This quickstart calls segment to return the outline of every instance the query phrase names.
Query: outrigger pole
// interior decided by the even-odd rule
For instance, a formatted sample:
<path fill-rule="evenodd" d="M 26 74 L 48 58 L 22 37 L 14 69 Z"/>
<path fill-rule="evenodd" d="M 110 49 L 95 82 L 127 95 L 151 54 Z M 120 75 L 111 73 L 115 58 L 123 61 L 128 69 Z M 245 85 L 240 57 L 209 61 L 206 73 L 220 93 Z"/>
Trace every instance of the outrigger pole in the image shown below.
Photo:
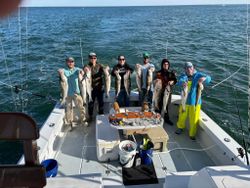
<path fill-rule="evenodd" d="M 249 33 L 249 22 L 248 3 L 247 4 L 247 26 L 246 30 L 247 38 L 247 55 L 248 71 L 248 134 L 249 132 L 248 136 L 250 139 L 250 50 Z M 248 153 L 246 149 L 248 148 L 244 148 L 246 153 L 247 165 L 249 165 Z M 245 141 L 243 138 L 244 143 L 242 144 L 246 145 Z M 244 147 L 246 147 L 245 145 Z"/>

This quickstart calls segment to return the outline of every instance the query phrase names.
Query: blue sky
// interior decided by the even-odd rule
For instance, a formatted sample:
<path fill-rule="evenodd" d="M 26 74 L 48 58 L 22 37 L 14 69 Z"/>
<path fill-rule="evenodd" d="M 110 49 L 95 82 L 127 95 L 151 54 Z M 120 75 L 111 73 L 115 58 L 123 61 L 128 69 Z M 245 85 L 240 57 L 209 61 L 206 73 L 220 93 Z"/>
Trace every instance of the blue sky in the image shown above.
<path fill-rule="evenodd" d="M 23 0 L 22 6 L 140 6 L 161 5 L 185 5 L 204 4 L 245 4 L 250 2 L 250 0 Z"/>

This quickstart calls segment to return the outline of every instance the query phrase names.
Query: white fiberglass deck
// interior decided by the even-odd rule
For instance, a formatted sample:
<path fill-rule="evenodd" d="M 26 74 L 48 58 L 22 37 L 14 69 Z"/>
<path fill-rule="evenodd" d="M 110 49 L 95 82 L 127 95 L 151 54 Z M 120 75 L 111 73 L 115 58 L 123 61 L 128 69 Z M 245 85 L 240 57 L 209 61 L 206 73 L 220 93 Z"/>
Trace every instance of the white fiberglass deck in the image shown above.
<path fill-rule="evenodd" d="M 67 127 L 65 127 L 65 134 L 64 139 L 56 155 L 56 159 L 59 163 L 58 176 L 75 175 L 79 174 L 100 173 L 102 174 L 102 178 L 106 181 L 111 180 L 113 184 L 122 185 L 122 176 L 121 178 L 122 169 L 117 161 L 105 162 L 99 162 L 97 159 L 96 147 L 95 122 L 92 122 L 90 126 L 86 127 L 79 125 L 75 125 L 73 131 L 69 132 Z M 154 165 L 158 179 L 163 182 L 166 175 L 172 172 L 189 171 L 197 171 L 207 166 L 215 166 L 214 162 L 209 157 L 199 144 L 199 138 L 195 142 L 189 139 L 187 130 L 181 135 L 175 135 L 177 117 L 176 113 L 178 109 L 178 105 L 171 104 L 170 111 L 170 118 L 174 123 L 174 127 L 164 123 L 164 128 L 170 137 L 167 146 L 167 152 L 161 153 L 154 153 L 153 158 Z"/>

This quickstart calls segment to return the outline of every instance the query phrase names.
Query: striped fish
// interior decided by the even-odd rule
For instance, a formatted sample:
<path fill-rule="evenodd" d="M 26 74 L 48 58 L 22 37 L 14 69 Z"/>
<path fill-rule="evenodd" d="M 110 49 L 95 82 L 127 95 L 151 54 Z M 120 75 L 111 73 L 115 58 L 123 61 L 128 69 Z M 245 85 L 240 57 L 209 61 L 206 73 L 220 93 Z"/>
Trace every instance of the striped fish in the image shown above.
<path fill-rule="evenodd" d="M 141 93 L 141 81 L 142 73 L 142 69 L 140 64 L 136 64 L 135 68 L 136 76 L 136 81 L 139 93 L 140 91 Z"/>
<path fill-rule="evenodd" d="M 88 97 L 88 102 L 91 102 L 92 100 L 92 82 L 91 69 L 87 67 L 86 69 L 85 67 L 85 74 L 86 74 L 85 78 L 86 84 L 86 90 Z"/>
<path fill-rule="evenodd" d="M 153 96 L 152 100 L 154 105 L 154 109 L 157 110 L 159 110 L 159 101 L 162 88 L 162 83 L 161 79 L 157 79 L 155 80 L 154 89 Z"/>
<path fill-rule="evenodd" d="M 66 98 L 68 94 L 68 85 L 67 78 L 64 74 L 63 72 L 61 75 L 60 73 L 60 81 L 61 91 L 61 95 L 62 99 L 60 103 L 61 105 L 65 105 L 66 101 Z"/>
<path fill-rule="evenodd" d="M 102 70 L 104 71 L 105 79 L 105 92 L 106 98 L 109 98 L 109 94 L 111 85 L 111 81 L 110 68 L 111 67 L 107 66 Z"/>
<path fill-rule="evenodd" d="M 124 75 L 124 86 L 127 94 L 129 97 L 130 83 L 130 71 L 127 71 Z"/>
<path fill-rule="evenodd" d="M 147 93 L 149 91 L 153 81 L 153 76 L 154 68 L 152 67 L 150 67 L 147 72 L 147 81 L 146 79 L 147 83 Z"/>
<path fill-rule="evenodd" d="M 201 97 L 202 91 L 204 88 L 203 84 L 202 83 L 198 83 L 197 87 L 196 96 L 196 100 L 195 105 L 196 107 Z"/>
<path fill-rule="evenodd" d="M 182 112 L 185 112 L 186 110 L 186 104 L 188 93 L 188 86 L 189 85 L 185 84 L 182 89 L 181 94 L 181 100 L 182 108 Z"/>
<path fill-rule="evenodd" d="M 83 101 L 83 105 L 86 105 L 87 101 L 87 89 L 85 75 L 81 74 L 79 74 L 78 77 L 79 83 L 79 87 L 81 95 Z"/>
<path fill-rule="evenodd" d="M 164 91 L 163 104 L 161 112 L 161 116 L 163 117 L 164 115 L 167 111 L 166 112 L 166 107 L 167 107 L 169 99 L 171 92 L 171 90 L 170 85 L 167 85 Z"/>
<path fill-rule="evenodd" d="M 117 98 L 120 92 L 121 86 L 121 76 L 119 75 L 119 71 L 115 71 L 115 74 L 117 79 L 116 80 L 116 84 L 115 82 L 116 86 L 116 90 L 117 92 L 116 96 Z"/>

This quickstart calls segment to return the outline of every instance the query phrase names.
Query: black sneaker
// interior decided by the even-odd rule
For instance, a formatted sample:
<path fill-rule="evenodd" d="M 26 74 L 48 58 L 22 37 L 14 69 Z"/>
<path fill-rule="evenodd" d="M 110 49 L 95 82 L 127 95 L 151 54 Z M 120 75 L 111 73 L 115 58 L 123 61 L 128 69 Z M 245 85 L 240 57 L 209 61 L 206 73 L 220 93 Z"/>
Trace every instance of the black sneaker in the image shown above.
<path fill-rule="evenodd" d="M 190 139 L 194 141 L 196 140 L 195 136 L 190 136 Z"/>
<path fill-rule="evenodd" d="M 172 121 L 168 119 L 164 119 L 164 122 L 172 126 L 173 124 L 173 122 Z"/>
<path fill-rule="evenodd" d="M 89 124 L 93 119 L 93 117 L 91 116 L 89 116 L 88 120 Z"/>
<path fill-rule="evenodd" d="M 183 131 L 183 129 L 179 129 L 181 128 L 178 129 L 174 132 L 178 135 L 180 135 Z"/>
<path fill-rule="evenodd" d="M 157 109 L 155 109 L 156 114 L 157 113 L 161 113 L 161 111 Z"/>

